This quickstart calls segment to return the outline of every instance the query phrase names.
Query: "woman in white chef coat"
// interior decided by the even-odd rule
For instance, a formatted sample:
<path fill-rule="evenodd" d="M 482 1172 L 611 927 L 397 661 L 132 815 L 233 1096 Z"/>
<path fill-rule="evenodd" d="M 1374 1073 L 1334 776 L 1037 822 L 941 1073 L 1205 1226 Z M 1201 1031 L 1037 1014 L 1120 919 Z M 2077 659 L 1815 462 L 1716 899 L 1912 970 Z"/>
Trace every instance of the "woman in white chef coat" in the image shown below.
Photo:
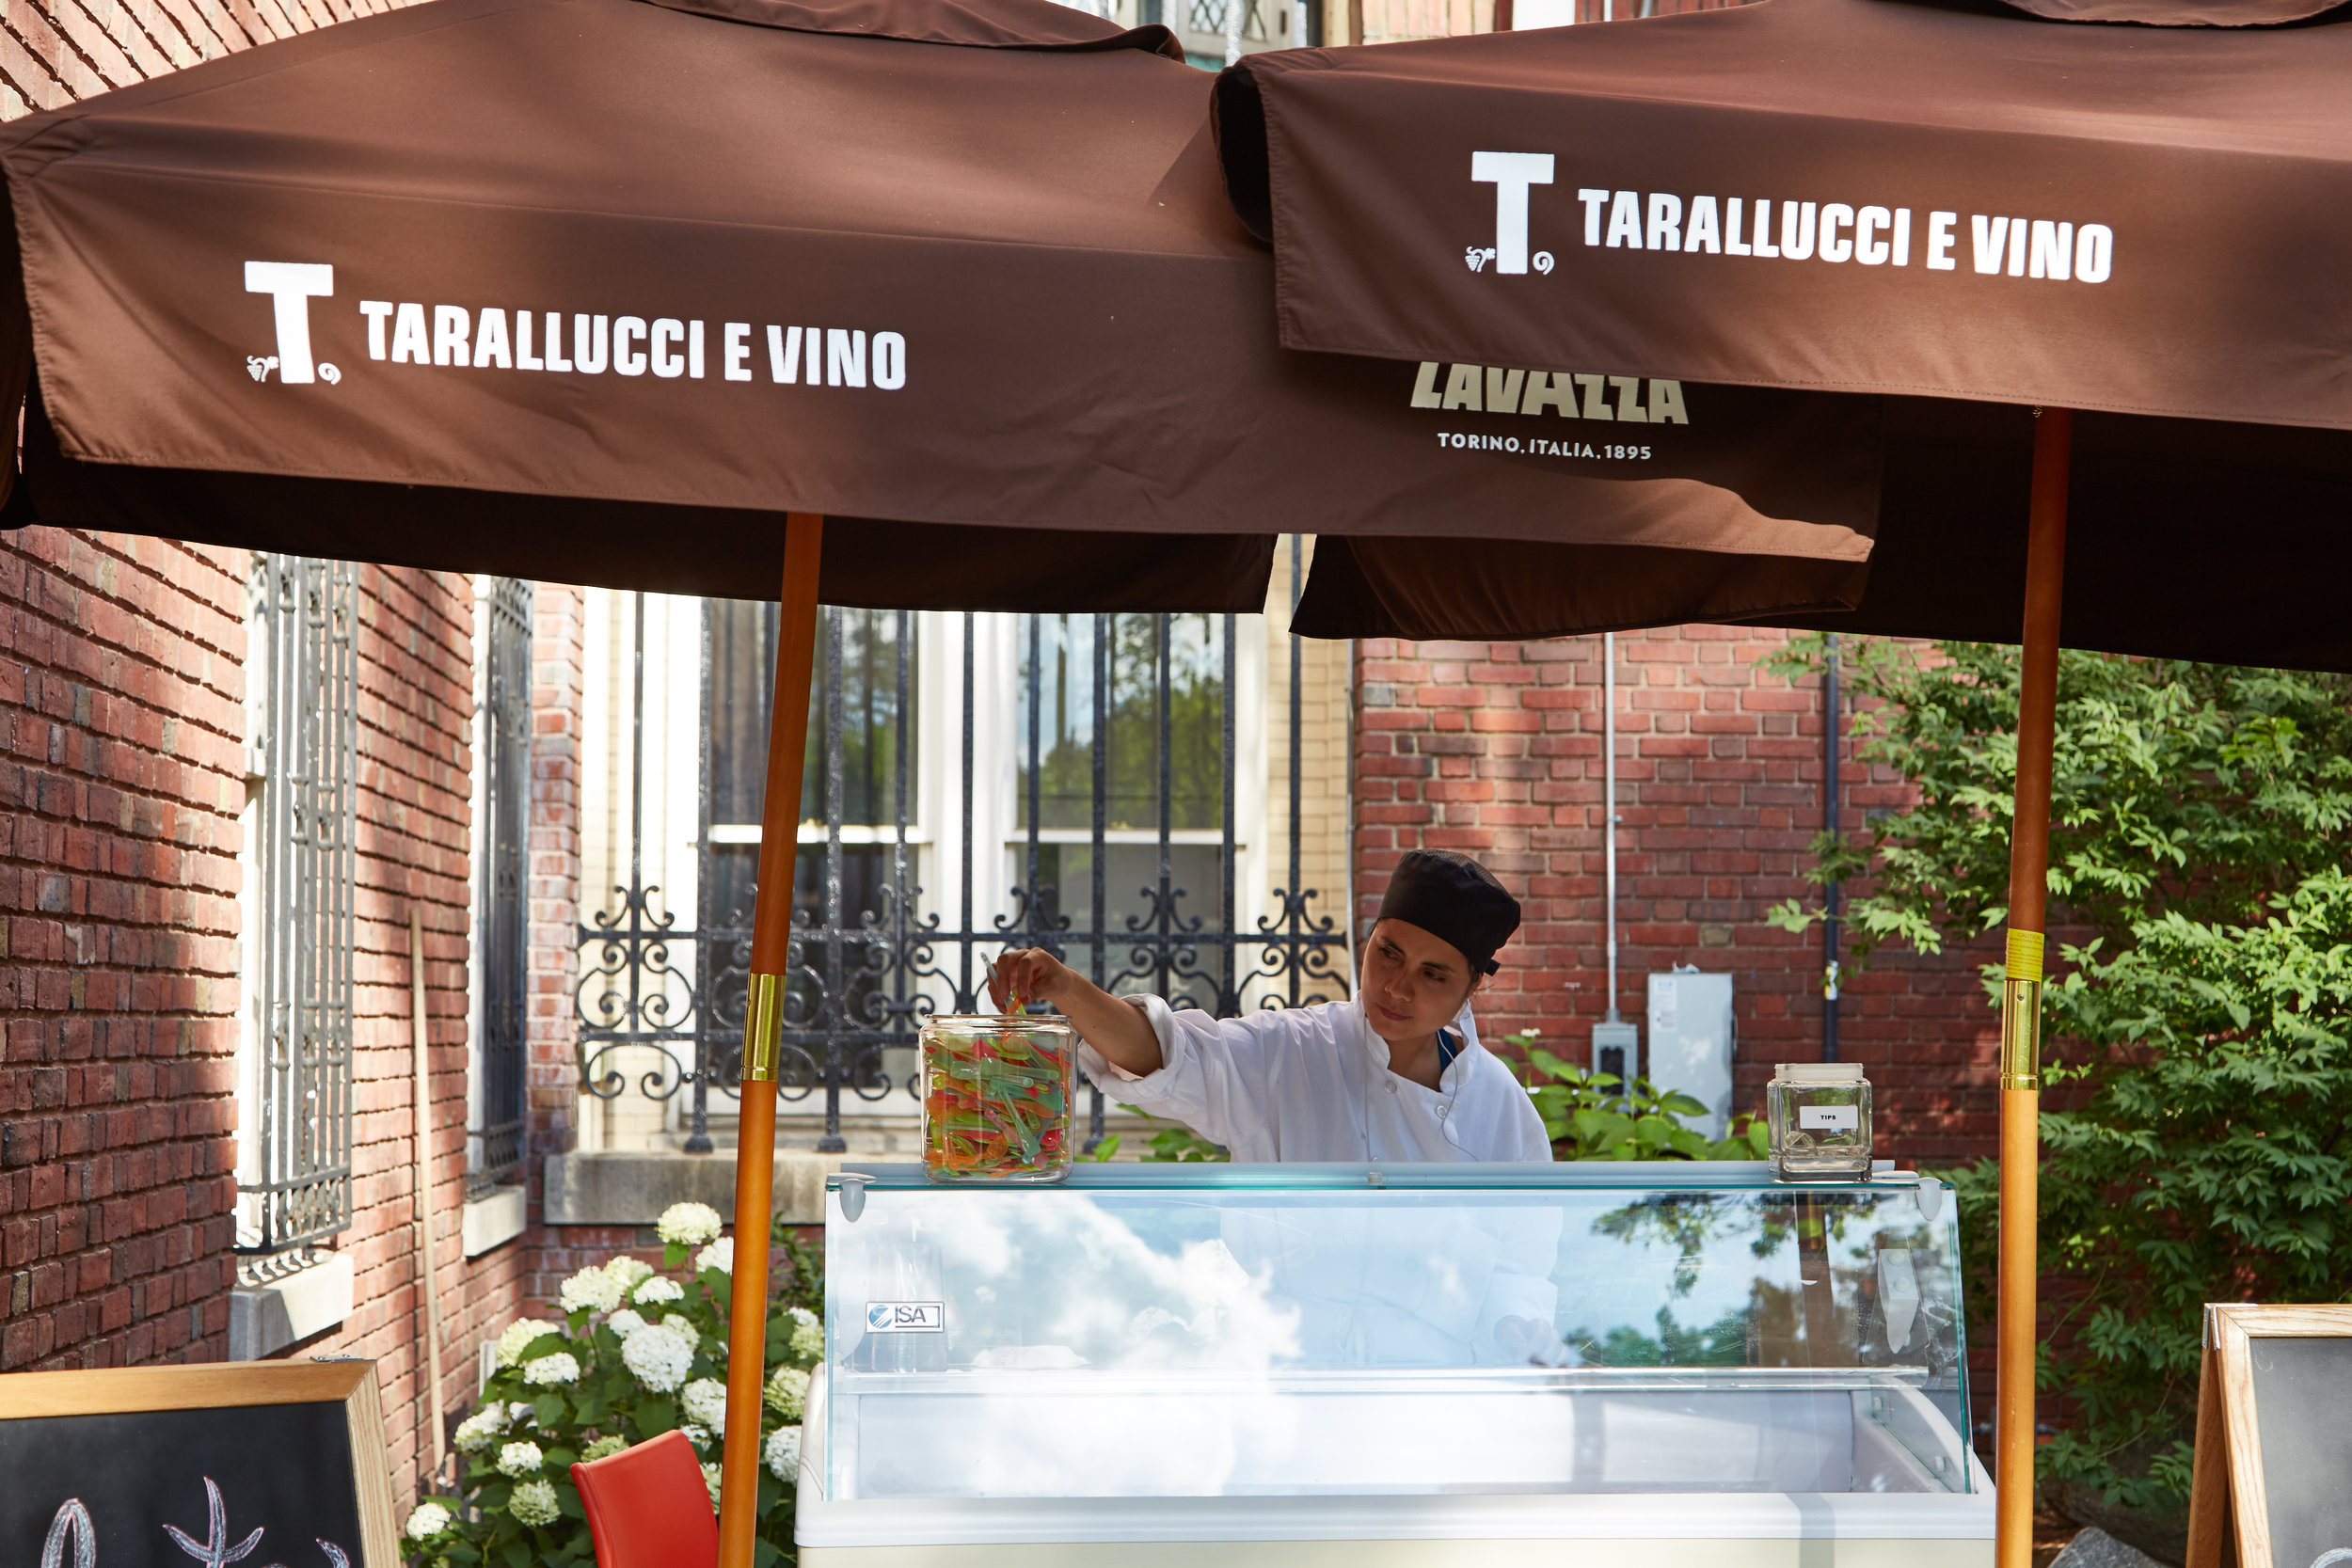
<path fill-rule="evenodd" d="M 1357 995 L 1345 1001 L 1218 1019 L 1197 1009 L 1175 1010 L 1157 996 L 1114 997 L 1041 949 L 1011 951 L 999 959 L 990 986 L 999 1006 L 1011 994 L 1052 1002 L 1081 1036 L 1080 1064 L 1104 1091 L 1154 1116 L 1182 1123 L 1228 1148 L 1235 1162 L 1549 1161 L 1552 1153 L 1540 1118 L 1512 1072 L 1479 1043 L 1469 1005 L 1520 921 L 1519 905 L 1481 864 L 1462 854 L 1418 849 L 1398 864 L 1365 947 Z"/>

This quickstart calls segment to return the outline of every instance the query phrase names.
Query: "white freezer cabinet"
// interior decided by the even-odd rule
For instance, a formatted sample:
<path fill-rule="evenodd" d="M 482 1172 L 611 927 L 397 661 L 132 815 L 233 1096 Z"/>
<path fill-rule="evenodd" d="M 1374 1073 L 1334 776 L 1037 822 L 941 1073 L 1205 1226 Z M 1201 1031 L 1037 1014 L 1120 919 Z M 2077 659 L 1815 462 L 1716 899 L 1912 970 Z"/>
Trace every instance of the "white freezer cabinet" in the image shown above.
<path fill-rule="evenodd" d="M 797 1530 L 806 1568 L 1096 1563 L 1106 1547 L 1158 1562 L 1364 1568 L 1447 1562 L 1613 1564 L 1969 1568 L 1991 1562 L 1992 1489 L 1967 1448 L 1963 1323 L 1949 1189 L 1889 1171 L 1852 1184 L 1780 1185 L 1759 1164 L 1082 1167 L 1066 1186 L 1019 1189 L 931 1186 L 913 1166 L 853 1167 L 830 1182 L 827 1203 L 827 1358 L 805 1418 Z"/>

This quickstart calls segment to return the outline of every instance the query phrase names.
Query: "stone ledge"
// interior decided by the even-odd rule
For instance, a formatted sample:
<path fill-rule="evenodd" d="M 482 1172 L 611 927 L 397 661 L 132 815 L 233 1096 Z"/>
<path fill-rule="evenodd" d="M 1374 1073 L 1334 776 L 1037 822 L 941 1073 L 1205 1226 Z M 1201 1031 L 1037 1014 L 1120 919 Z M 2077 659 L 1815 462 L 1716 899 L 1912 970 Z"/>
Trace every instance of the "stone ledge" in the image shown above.
<path fill-rule="evenodd" d="M 544 1161 L 543 1221 L 549 1225 L 652 1226 L 671 1204 L 690 1200 L 706 1203 L 732 1220 L 737 1164 L 733 1150 L 720 1150 L 704 1156 L 669 1151 L 589 1151 L 549 1156 Z M 780 1149 L 773 1164 L 773 1213 L 789 1225 L 822 1224 L 824 1178 L 851 1157 Z"/>
<path fill-rule="evenodd" d="M 520 1236 L 527 1227 L 527 1193 L 519 1184 L 494 1188 L 463 1205 L 461 1226 L 464 1258 L 470 1259 Z"/>
<path fill-rule="evenodd" d="M 266 1284 L 234 1289 L 230 1294 L 229 1359 L 235 1361 L 260 1360 L 341 1323 L 350 1315 L 354 1303 L 356 1270 L 351 1253 L 327 1253 L 309 1267 Z"/>

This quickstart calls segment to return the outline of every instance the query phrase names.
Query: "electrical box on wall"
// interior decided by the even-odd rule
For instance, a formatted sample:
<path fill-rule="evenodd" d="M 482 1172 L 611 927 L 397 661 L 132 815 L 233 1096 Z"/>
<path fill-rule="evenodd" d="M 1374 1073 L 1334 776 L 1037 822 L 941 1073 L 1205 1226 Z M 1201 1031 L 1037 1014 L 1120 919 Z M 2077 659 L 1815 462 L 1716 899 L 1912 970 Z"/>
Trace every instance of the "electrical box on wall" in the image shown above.
<path fill-rule="evenodd" d="M 1682 1091 L 1708 1107 L 1708 1116 L 1691 1120 L 1694 1129 L 1716 1140 L 1726 1135 L 1732 1108 L 1734 1032 L 1732 975 L 1678 969 L 1648 976 L 1649 1078 L 1655 1088 Z"/>
<path fill-rule="evenodd" d="M 1591 1069 L 1594 1072 L 1613 1075 L 1622 1083 L 1629 1083 L 1639 1074 L 1639 1030 L 1636 1024 L 1620 1022 L 1604 1022 L 1593 1026 Z"/>

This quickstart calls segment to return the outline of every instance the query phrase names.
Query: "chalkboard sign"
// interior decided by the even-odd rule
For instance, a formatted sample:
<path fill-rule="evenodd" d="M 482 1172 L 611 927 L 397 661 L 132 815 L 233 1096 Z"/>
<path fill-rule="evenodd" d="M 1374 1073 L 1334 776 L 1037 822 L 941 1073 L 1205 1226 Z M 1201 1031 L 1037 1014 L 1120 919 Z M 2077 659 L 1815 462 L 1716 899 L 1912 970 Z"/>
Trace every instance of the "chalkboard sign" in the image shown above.
<path fill-rule="evenodd" d="M 2207 1307 L 2186 1568 L 2352 1568 L 2352 1306 L 2287 1307 L 2216 1306 Z"/>
<path fill-rule="evenodd" d="M 399 1568 L 383 1428 L 373 1361 L 261 1363 L 0 1375 L 0 1568 Z"/>

